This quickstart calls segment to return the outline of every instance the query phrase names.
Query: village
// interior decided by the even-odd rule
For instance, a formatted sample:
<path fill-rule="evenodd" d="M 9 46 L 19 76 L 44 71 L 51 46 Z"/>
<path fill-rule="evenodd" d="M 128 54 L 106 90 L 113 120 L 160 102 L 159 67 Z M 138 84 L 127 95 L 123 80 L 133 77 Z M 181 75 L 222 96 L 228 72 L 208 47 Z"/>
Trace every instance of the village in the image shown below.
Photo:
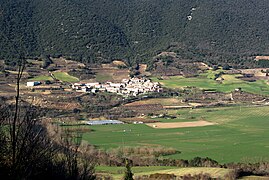
<path fill-rule="evenodd" d="M 151 92 L 162 92 L 163 90 L 158 82 L 153 82 L 149 79 L 143 77 L 143 78 L 134 77 L 130 79 L 123 79 L 121 83 L 117 83 L 109 82 L 103 83 L 103 84 L 98 82 L 86 83 L 76 83 L 72 84 L 72 89 L 77 91 L 78 92 L 89 92 L 96 93 L 100 91 L 101 92 L 105 92 L 116 93 L 123 96 L 136 96 L 140 94 L 143 94 Z"/>

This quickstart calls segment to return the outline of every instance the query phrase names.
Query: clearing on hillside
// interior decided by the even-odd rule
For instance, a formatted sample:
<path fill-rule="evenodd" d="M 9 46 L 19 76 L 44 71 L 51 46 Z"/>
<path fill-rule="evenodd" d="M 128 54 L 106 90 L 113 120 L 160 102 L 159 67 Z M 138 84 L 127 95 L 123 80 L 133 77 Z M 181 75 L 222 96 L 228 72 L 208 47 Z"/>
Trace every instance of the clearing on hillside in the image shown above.
<path fill-rule="evenodd" d="M 152 123 L 146 124 L 149 126 L 155 128 L 177 128 L 194 127 L 200 127 L 214 125 L 216 124 L 211 122 L 200 120 L 202 121 L 186 122 L 181 122 L 165 123 Z"/>
<path fill-rule="evenodd" d="M 96 81 L 101 82 L 113 81 L 114 82 L 121 82 L 123 78 L 124 79 L 128 79 L 129 77 L 129 72 L 128 68 L 120 69 L 114 66 L 116 64 L 112 64 L 113 63 L 109 64 L 102 64 L 102 67 L 96 68 L 93 69 L 93 71 L 96 75 Z M 116 63 L 119 63 L 117 60 Z"/>
<path fill-rule="evenodd" d="M 119 66 L 126 66 L 125 62 L 124 62 L 121 60 L 115 60 L 111 63 L 114 65 Z"/>
<path fill-rule="evenodd" d="M 64 82 L 71 82 L 69 83 L 78 82 L 79 80 L 79 79 L 73 76 L 72 76 L 65 72 L 54 72 L 53 74 L 55 77 L 57 79 Z"/>
<path fill-rule="evenodd" d="M 269 60 L 269 56 L 256 56 L 255 59 L 256 61 L 263 60 Z"/>

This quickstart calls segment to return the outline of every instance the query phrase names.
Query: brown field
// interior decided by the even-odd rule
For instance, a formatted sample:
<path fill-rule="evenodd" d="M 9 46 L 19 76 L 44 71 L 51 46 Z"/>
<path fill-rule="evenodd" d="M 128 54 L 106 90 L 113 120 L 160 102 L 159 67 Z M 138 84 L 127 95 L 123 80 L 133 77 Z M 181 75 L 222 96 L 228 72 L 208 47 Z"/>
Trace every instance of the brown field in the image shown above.
<path fill-rule="evenodd" d="M 16 90 L 15 92 L 15 87 L 11 86 L 7 84 L 5 83 L 7 82 L 1 82 L 1 79 L 0 82 L 0 96 L 9 97 L 15 96 Z"/>
<path fill-rule="evenodd" d="M 103 82 L 110 81 L 117 82 L 121 82 L 123 78 L 124 79 L 128 79 L 129 77 L 129 70 L 127 69 L 121 69 L 105 68 L 99 68 L 101 69 L 96 69 L 92 72 L 96 73 L 96 76 L 99 77 L 99 81 L 97 78 L 97 81 Z"/>
<path fill-rule="evenodd" d="M 100 69 L 117 69 L 117 67 L 114 67 L 113 64 L 102 64 L 101 66 L 103 67 Z"/>
<path fill-rule="evenodd" d="M 147 67 L 147 64 L 139 64 L 139 71 L 141 75 L 143 75 L 150 76 L 151 74 L 151 73 L 146 71 Z"/>
<path fill-rule="evenodd" d="M 241 69 L 241 72 L 244 74 L 254 74 L 255 77 L 260 76 L 258 77 L 266 76 L 266 73 L 263 73 L 262 70 L 267 71 L 265 70 L 269 70 L 268 68 L 257 68 L 253 69 Z"/>
<path fill-rule="evenodd" d="M 152 123 L 146 124 L 149 126 L 155 128 L 176 128 L 193 127 L 198 127 L 214 125 L 216 124 L 211 122 L 200 120 L 202 121 L 188 122 L 182 122 L 166 123 Z"/>
<path fill-rule="evenodd" d="M 111 63 L 117 66 L 126 66 L 126 65 L 123 61 L 119 60 L 115 60 Z"/>
<path fill-rule="evenodd" d="M 77 62 L 78 61 L 68 60 L 64 59 L 66 58 L 61 57 L 59 58 L 50 58 L 53 60 L 54 64 L 52 64 L 49 66 L 56 67 L 57 65 L 57 69 L 61 69 L 59 70 L 63 72 L 67 72 L 71 69 L 78 69 L 80 67 L 85 67 L 85 64 Z"/>
<path fill-rule="evenodd" d="M 33 104 L 44 108 L 54 109 L 63 110 L 73 110 L 75 108 L 81 108 L 81 105 L 77 103 L 73 102 L 51 102 L 47 101 L 45 102 L 41 102 L 36 100 L 36 101 L 33 102 Z M 31 101 L 30 102 L 31 104 Z"/>
<path fill-rule="evenodd" d="M 128 105 L 123 107 L 126 109 L 131 110 L 138 113 L 142 114 L 146 114 L 155 112 L 159 112 L 163 110 L 164 110 L 162 105 L 160 104 L 145 104 L 141 105 Z"/>
<path fill-rule="evenodd" d="M 164 106 L 176 106 L 187 105 L 186 103 L 182 103 L 181 100 L 182 99 L 174 98 L 152 98 L 150 99 L 144 100 L 133 102 L 125 105 L 128 106 L 128 105 L 130 106 L 135 105 L 133 106 L 137 105 L 152 104 L 160 104 Z"/>

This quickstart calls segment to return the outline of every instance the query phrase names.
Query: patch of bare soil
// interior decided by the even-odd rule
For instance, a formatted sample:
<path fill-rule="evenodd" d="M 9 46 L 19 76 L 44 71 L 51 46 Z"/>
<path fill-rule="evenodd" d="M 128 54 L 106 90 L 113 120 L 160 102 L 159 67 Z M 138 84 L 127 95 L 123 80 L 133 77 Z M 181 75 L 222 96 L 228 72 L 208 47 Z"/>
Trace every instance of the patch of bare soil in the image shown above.
<path fill-rule="evenodd" d="M 117 66 L 126 66 L 125 62 L 124 62 L 120 60 L 115 60 L 111 63 Z"/>
<path fill-rule="evenodd" d="M 267 70 L 269 70 L 269 68 L 256 68 L 254 69 L 241 69 L 241 72 L 244 74 L 252 74 L 256 77 L 262 77 L 266 76 L 267 73 L 264 72 Z"/>
<path fill-rule="evenodd" d="M 52 58 L 52 59 L 54 63 L 49 66 L 49 67 L 53 67 L 57 69 L 62 72 L 67 72 L 72 69 L 77 69 L 83 67 L 85 67 L 85 64 L 77 62 L 78 61 L 68 60 L 62 57 L 58 58 Z"/>
<path fill-rule="evenodd" d="M 147 109 L 158 109 L 162 110 L 163 108 L 164 107 L 160 104 L 143 104 L 137 105 L 127 104 L 123 107 L 128 108 L 133 110 L 136 109 L 144 109 L 142 110 Z"/>
<path fill-rule="evenodd" d="M 256 56 L 255 59 L 256 61 L 263 60 L 269 60 L 269 56 Z"/>
<path fill-rule="evenodd" d="M 117 70 L 113 72 L 112 76 L 115 82 L 121 82 L 123 78 L 124 79 L 128 79 L 129 77 L 129 70 L 127 69 L 123 69 L 121 70 Z"/>
<path fill-rule="evenodd" d="M 204 70 L 213 69 L 206 64 L 202 62 L 197 62 L 193 64 L 197 64 L 199 68 L 199 69 Z"/>
<path fill-rule="evenodd" d="M 106 76 L 111 78 L 108 79 L 104 81 L 106 81 L 121 82 L 123 78 L 124 79 L 128 79 L 129 77 L 129 70 L 127 69 L 113 69 L 113 66 L 112 68 L 104 67 L 100 68 L 97 68 L 93 70 L 94 73 L 98 75 L 99 73 L 102 76 Z"/>
<path fill-rule="evenodd" d="M 156 56 L 158 57 L 163 56 L 167 56 L 176 57 L 177 54 L 174 52 L 162 52 Z"/>
<path fill-rule="evenodd" d="M 147 124 L 148 126 L 159 129 L 164 128 L 176 128 L 193 127 L 198 127 L 214 125 L 216 124 L 211 122 L 200 120 L 202 121 L 186 122 L 181 122 L 165 123 L 151 123 Z"/>
<path fill-rule="evenodd" d="M 106 70 L 109 69 L 117 69 L 117 67 L 114 67 L 113 64 L 102 64 L 101 67 L 103 68 L 100 68 Z"/>
<path fill-rule="evenodd" d="M 141 75 L 143 75 L 150 76 L 151 74 L 151 73 L 146 71 L 147 67 L 147 64 L 139 64 L 139 71 Z"/>

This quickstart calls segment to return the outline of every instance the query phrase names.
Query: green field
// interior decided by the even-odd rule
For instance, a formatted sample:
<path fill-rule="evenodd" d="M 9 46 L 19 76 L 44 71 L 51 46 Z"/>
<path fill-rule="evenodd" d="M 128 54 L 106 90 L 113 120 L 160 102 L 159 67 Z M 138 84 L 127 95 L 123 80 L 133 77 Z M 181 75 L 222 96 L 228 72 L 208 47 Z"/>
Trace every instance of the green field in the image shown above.
<path fill-rule="evenodd" d="M 98 73 L 96 75 L 96 81 L 99 82 L 104 82 L 113 80 L 112 76 L 108 74 Z"/>
<path fill-rule="evenodd" d="M 222 69 L 218 69 L 218 70 L 213 71 L 215 70 L 209 70 L 205 73 L 201 75 L 208 77 L 206 78 L 210 79 L 214 79 L 213 80 L 215 79 L 224 72 Z"/>
<path fill-rule="evenodd" d="M 248 92 L 252 93 L 269 95 L 269 86 L 266 81 L 267 80 L 258 80 L 254 82 L 249 82 L 241 80 L 235 77 L 239 76 L 241 75 L 222 75 L 222 78 L 224 78 L 223 82 L 219 83 L 213 79 L 210 78 L 214 75 L 208 73 L 204 73 L 206 74 L 201 74 L 200 76 L 191 78 L 186 78 L 182 76 L 173 76 L 168 79 L 162 80 L 158 80 L 156 77 L 150 78 L 154 81 L 160 82 L 162 85 L 168 88 L 181 88 L 189 86 L 195 87 L 203 89 L 210 89 L 218 91 L 227 93 L 232 91 L 237 88 L 242 88 L 242 90 Z"/>
<path fill-rule="evenodd" d="M 64 82 L 70 82 L 70 83 L 74 82 L 78 82 L 79 80 L 79 79 L 73 76 L 72 76 L 65 72 L 54 72 L 53 74 L 55 77 L 57 79 Z"/>
<path fill-rule="evenodd" d="M 97 173 L 107 174 L 112 175 L 113 179 L 122 179 L 125 169 L 125 167 L 106 166 L 105 166 L 97 166 L 95 170 L 96 170 Z M 150 172 L 156 171 L 171 170 L 175 170 L 179 169 L 177 167 L 165 166 L 146 166 L 148 167 L 142 166 L 138 166 L 140 167 L 132 167 L 132 171 L 135 175 L 138 174 L 148 174 Z"/>
<path fill-rule="evenodd" d="M 216 123 L 218 124 L 212 126 L 185 128 L 161 129 L 154 129 L 144 124 L 105 125 L 103 126 L 90 126 L 94 130 L 93 132 L 84 134 L 83 139 L 100 148 L 106 149 L 115 148 L 121 146 L 158 146 L 171 147 L 182 152 L 179 154 L 171 155 L 166 157 L 175 158 L 190 159 L 197 156 L 204 157 L 209 157 L 216 160 L 221 163 L 234 162 L 254 162 L 262 160 L 269 160 L 269 106 L 261 107 L 244 107 L 236 106 L 234 107 L 230 107 L 193 109 L 175 110 L 167 112 L 172 114 L 177 113 L 177 119 L 170 120 L 168 119 L 163 119 L 164 122 L 187 121 L 194 121 L 202 119 Z"/>
<path fill-rule="evenodd" d="M 188 174 L 192 174 L 192 175 L 201 173 L 205 173 L 209 174 L 213 177 L 216 178 L 220 177 L 223 178 L 226 174 L 230 172 L 232 170 L 227 169 L 217 168 L 182 168 L 166 166 L 150 166 L 148 167 L 132 167 L 132 171 L 134 174 L 134 176 L 144 175 L 148 175 L 158 173 L 169 174 L 173 174 L 178 176 L 182 176 Z M 101 166 L 97 166 L 96 168 L 96 172 L 99 173 L 109 174 L 112 175 L 113 179 L 122 179 L 124 173 L 125 167 L 113 167 Z"/>
<path fill-rule="evenodd" d="M 51 81 L 54 79 L 50 76 L 43 75 L 41 76 L 37 76 L 33 78 L 28 79 L 30 80 L 35 81 L 46 81 L 47 80 Z"/>

